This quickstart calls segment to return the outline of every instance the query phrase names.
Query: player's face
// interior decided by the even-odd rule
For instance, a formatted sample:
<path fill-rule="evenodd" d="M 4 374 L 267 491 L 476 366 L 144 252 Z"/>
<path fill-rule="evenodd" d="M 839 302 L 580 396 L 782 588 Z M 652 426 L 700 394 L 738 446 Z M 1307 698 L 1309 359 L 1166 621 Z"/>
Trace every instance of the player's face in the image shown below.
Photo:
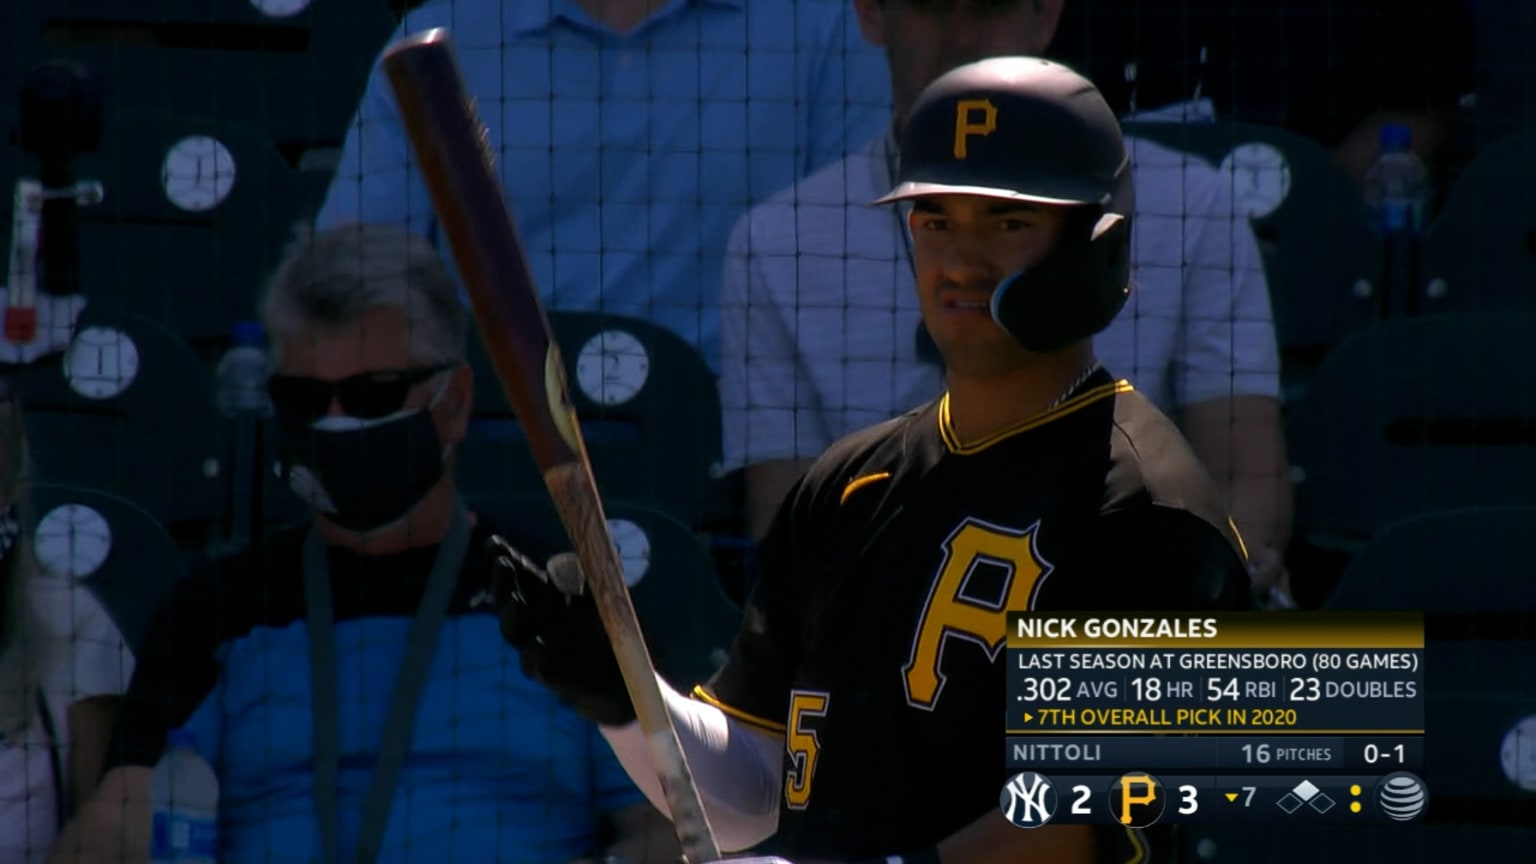
<path fill-rule="evenodd" d="M 1032 356 L 994 322 L 989 306 L 995 289 L 1004 278 L 1042 262 L 1059 241 L 1066 216 L 1062 208 L 1024 202 L 967 195 L 936 195 L 915 200 L 910 218 L 920 308 L 926 326 L 952 372 L 978 376 L 1002 374 L 1028 364 Z"/>
<path fill-rule="evenodd" d="M 993 56 L 1041 55 L 1053 38 L 1064 0 L 854 0 L 865 39 L 886 50 L 897 116 L 901 118 L 924 88 L 942 74 L 958 66 Z"/>

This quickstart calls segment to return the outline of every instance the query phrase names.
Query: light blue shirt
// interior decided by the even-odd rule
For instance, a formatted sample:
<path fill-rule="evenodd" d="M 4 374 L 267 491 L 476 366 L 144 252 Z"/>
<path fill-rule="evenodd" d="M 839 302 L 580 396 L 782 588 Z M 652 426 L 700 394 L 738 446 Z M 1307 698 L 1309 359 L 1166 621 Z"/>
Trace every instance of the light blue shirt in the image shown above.
<path fill-rule="evenodd" d="M 617 34 L 595 23 L 571 0 L 435 0 L 408 15 L 396 37 L 436 26 L 450 27 L 462 70 L 479 105 L 537 285 L 548 308 L 641 316 L 676 331 L 718 369 L 719 293 L 728 230 L 745 209 L 833 162 L 883 130 L 889 119 L 889 77 L 882 54 L 862 40 L 849 0 L 673 0 L 629 34 Z M 427 194 L 415 167 L 387 82 L 376 68 L 348 137 L 335 179 L 317 220 L 321 228 L 350 220 L 399 223 L 433 238 L 446 253 Z"/>
<path fill-rule="evenodd" d="M 445 622 L 381 845 L 377 864 L 482 864 L 541 864 L 570 861 L 591 852 L 604 816 L 645 802 L 598 731 L 520 671 L 517 656 L 504 643 L 493 614 L 454 614 Z M 314 742 L 307 631 L 301 620 L 284 627 L 258 626 L 218 646 L 218 679 L 185 726 L 197 733 L 198 748 L 214 767 L 220 779 L 219 858 L 223 864 L 313 864 L 318 843 L 313 774 Z M 407 645 L 410 617 L 368 617 L 337 622 L 340 754 L 338 769 L 338 841 L 342 858 L 354 857 L 395 680 Z"/>

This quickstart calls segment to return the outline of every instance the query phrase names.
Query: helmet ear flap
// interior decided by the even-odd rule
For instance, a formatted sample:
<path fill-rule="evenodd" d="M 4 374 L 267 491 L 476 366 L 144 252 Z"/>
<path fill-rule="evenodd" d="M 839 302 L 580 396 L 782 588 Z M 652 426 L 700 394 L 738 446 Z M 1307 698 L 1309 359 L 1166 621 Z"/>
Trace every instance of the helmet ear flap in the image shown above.
<path fill-rule="evenodd" d="M 1129 296 L 1131 270 L 1131 218 L 1121 213 L 1108 212 L 1103 214 L 1094 226 L 1090 243 L 1093 253 L 1090 260 L 1093 269 L 1088 277 L 1092 280 L 1089 286 L 1096 295 L 1100 307 L 1098 315 L 1103 319 L 1094 333 L 1106 327 L 1121 310 Z"/>
<path fill-rule="evenodd" d="M 1110 232 L 1118 229 L 1120 225 L 1126 221 L 1124 216 L 1118 213 L 1106 212 L 1099 217 L 1092 230 L 1090 239 L 1094 242 L 1099 242 L 1101 238 Z"/>
<path fill-rule="evenodd" d="M 1130 217 L 1095 206 L 1076 208 L 1069 214 L 1059 247 L 1033 268 L 1005 278 L 994 292 L 991 309 L 995 322 L 1025 349 L 1038 353 L 1053 353 L 1104 330 L 1124 306 L 1129 294 Z"/>

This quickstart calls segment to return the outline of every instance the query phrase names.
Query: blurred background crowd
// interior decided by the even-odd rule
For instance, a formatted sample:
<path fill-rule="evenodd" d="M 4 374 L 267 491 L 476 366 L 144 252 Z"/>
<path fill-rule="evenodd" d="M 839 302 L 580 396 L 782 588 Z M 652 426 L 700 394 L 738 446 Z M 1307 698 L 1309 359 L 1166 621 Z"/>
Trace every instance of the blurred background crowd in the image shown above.
<path fill-rule="evenodd" d="M 918 320 L 904 223 L 865 205 L 887 187 L 904 111 L 925 83 L 955 65 L 995 54 L 1041 54 L 1083 71 L 1121 114 L 1137 172 L 1133 301 L 1095 344 L 1101 359 L 1175 418 L 1222 489 L 1252 553 L 1256 601 L 1270 607 L 1425 610 L 1430 641 L 1428 780 L 1437 802 L 1424 824 L 1394 832 L 1190 831 L 1188 861 L 1527 860 L 1536 811 L 1536 586 L 1526 569 L 1536 554 L 1536 386 L 1536 5 L 1513 0 L 432 0 L 12 0 L 0 14 L 0 178 L 15 194 L 0 223 L 8 243 L 0 405 L 0 863 L 97 859 L 59 832 L 111 797 L 115 830 L 148 840 L 167 734 L 214 766 L 221 860 L 308 860 L 314 846 L 310 773 L 322 747 L 309 689 L 278 679 L 306 675 L 302 544 L 316 511 L 327 514 L 336 600 L 340 666 L 342 797 L 359 793 L 350 758 L 385 746 L 357 706 L 385 707 L 404 646 L 377 648 L 410 615 L 433 560 L 407 541 L 365 548 L 351 541 L 425 500 L 440 505 L 439 540 L 458 501 L 490 525 L 545 553 L 561 547 L 559 527 L 479 338 L 466 321 L 453 265 L 377 60 L 390 40 L 431 27 L 449 27 L 548 308 L 632 592 L 660 671 L 686 690 L 722 661 L 753 579 L 753 547 L 790 483 L 831 441 L 939 395 L 943 373 Z M 437 652 L 419 726 L 455 730 L 406 745 L 402 780 L 423 801 L 375 828 L 342 822 L 344 846 L 377 829 L 386 855 L 409 861 L 430 854 L 398 838 L 441 836 L 433 857 L 565 862 L 657 829 L 594 731 L 519 679 L 475 590 L 450 605 L 456 653 Z M 294 423 L 336 433 L 310 452 L 292 443 Z"/>

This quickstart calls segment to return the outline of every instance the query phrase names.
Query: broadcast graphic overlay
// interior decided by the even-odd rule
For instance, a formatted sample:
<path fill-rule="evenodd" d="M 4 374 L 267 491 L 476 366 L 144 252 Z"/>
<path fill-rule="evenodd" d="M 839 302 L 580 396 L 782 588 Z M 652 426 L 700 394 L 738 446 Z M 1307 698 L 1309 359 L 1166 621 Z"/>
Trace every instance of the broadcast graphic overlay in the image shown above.
<path fill-rule="evenodd" d="M 1001 791 L 1000 808 L 1019 827 L 1113 822 L 1136 828 L 1162 823 L 1384 823 L 1416 821 L 1429 805 L 1423 771 L 1425 698 L 1423 621 L 1420 613 L 1252 613 L 1117 615 L 1010 613 L 1007 652 L 1006 756 L 1010 779 Z"/>

